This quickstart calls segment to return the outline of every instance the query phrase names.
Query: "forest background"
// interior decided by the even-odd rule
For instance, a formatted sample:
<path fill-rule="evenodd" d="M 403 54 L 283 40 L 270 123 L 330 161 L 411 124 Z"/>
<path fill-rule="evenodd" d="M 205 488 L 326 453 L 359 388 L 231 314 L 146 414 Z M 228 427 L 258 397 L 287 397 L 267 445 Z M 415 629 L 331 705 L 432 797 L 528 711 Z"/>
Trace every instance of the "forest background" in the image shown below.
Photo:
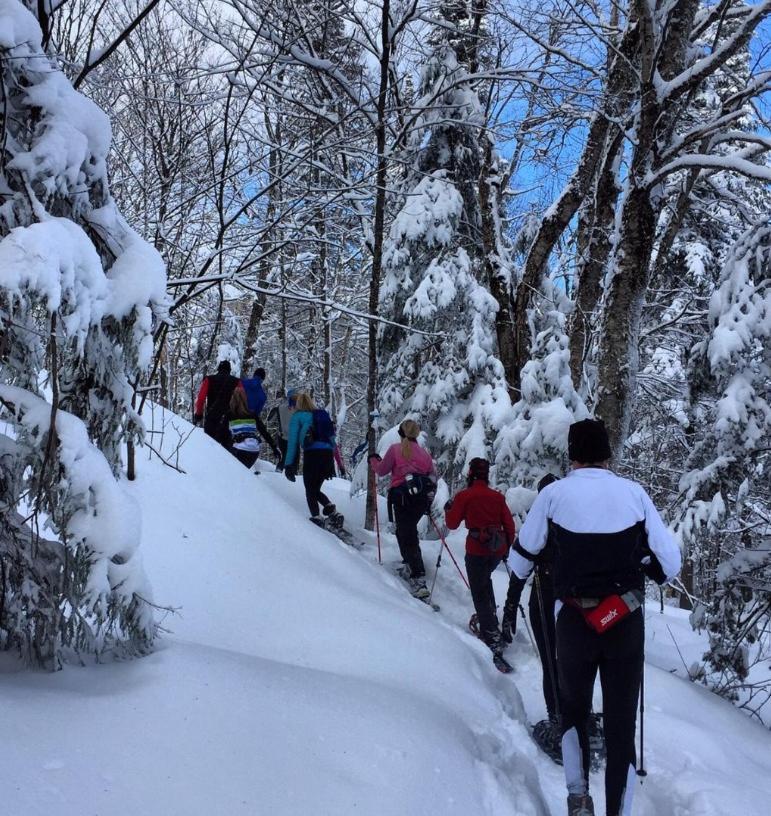
<path fill-rule="evenodd" d="M 3 643 L 45 663 L 58 663 L 66 646 L 96 652 L 121 635 L 136 651 L 149 648 L 156 630 L 142 575 L 130 569 L 138 538 L 84 525 L 84 509 L 97 506 L 125 518 L 123 500 L 93 474 L 120 473 L 143 435 L 141 416 L 147 398 L 188 417 L 199 382 L 223 358 L 244 374 L 264 365 L 269 392 L 305 387 L 335 415 L 346 455 L 366 438 L 372 452 L 381 435 L 408 414 L 419 420 L 448 490 L 458 486 L 470 457 L 487 456 L 515 514 L 524 516 L 542 473 L 565 471 L 567 425 L 592 414 L 608 425 L 618 471 L 644 483 L 683 544 L 686 566 L 680 583 L 666 590 L 710 636 L 710 653 L 698 679 L 754 712 L 771 696 L 771 678 L 754 670 L 768 660 L 771 591 L 769 186 L 768 29 L 771 1 L 634 0 L 630 2 L 306 0 L 2 0 L 3 150 L 0 260 L 4 261 L 0 307 L 0 400 L 11 431 L 2 436 L 0 487 L 6 515 L 1 528 Z M 360 472 L 353 481 L 366 490 L 370 522 L 374 487 Z M 49 258 L 33 276 L 29 258 Z M 44 541 L 41 521 L 57 534 Z"/>

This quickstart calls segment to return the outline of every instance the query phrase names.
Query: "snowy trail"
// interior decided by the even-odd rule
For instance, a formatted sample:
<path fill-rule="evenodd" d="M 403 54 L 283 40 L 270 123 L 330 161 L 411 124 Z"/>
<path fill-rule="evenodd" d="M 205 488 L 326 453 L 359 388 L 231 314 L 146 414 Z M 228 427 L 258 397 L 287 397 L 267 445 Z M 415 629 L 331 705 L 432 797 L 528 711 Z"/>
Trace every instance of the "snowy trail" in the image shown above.
<path fill-rule="evenodd" d="M 142 505 L 144 558 L 157 601 L 180 608 L 180 614 L 164 622 L 170 630 L 153 656 L 127 663 L 68 669 L 55 675 L 25 672 L 7 658 L 0 666 L 0 714 L 15 744 L 0 770 L 4 816 L 135 816 L 213 816 L 217 814 L 363 816 L 563 816 L 563 772 L 537 751 L 523 724 L 543 716 L 538 665 L 523 631 L 507 651 L 516 673 L 507 677 L 494 671 L 486 648 L 466 631 L 471 599 L 449 559 L 444 557 L 434 598 L 443 606 L 438 614 L 408 596 L 401 582 L 377 564 L 374 544 L 357 552 L 307 522 L 302 487 L 269 470 L 253 475 L 197 430 L 180 451 L 184 475 L 140 456 L 138 481 L 129 486 Z M 771 763 L 768 732 L 722 701 L 670 673 L 673 649 L 666 646 L 666 628 L 649 610 L 651 667 L 648 673 L 647 763 L 650 775 L 637 800 L 636 816 L 758 816 L 766 813 Z M 348 482 L 334 481 L 329 490 L 355 531 L 361 522 L 361 504 L 347 496 Z M 431 580 L 439 544 L 428 540 L 423 546 Z M 383 535 L 384 561 L 398 559 L 393 536 Z M 462 535 L 453 534 L 449 541 L 458 560 L 463 555 Z M 498 598 L 505 590 L 506 574 L 495 575 Z M 188 424 L 167 415 L 184 432 Z M 594 792 L 601 793 L 600 777 L 593 779 Z M 683 625 L 674 613 L 666 622 Z"/>

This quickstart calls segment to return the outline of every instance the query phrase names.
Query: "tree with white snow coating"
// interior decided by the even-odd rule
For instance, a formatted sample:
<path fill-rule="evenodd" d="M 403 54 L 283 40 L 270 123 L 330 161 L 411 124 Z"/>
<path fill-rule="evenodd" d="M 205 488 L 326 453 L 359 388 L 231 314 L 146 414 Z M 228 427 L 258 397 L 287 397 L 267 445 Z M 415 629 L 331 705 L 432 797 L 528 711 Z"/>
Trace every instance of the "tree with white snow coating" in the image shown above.
<path fill-rule="evenodd" d="M 443 451 L 440 461 L 450 474 L 474 456 L 489 456 L 491 441 L 511 407 L 503 370 L 496 351 L 495 321 L 498 305 L 484 284 L 478 179 L 480 172 L 479 134 L 484 117 L 478 93 L 466 78 L 468 69 L 458 61 L 456 52 L 439 27 L 438 41 L 424 64 L 414 125 L 405 154 L 409 165 L 402 189 L 401 203 L 385 243 L 380 303 L 391 305 L 388 317 L 417 331 L 408 332 L 394 325 L 381 330 L 380 355 L 383 362 L 380 397 L 381 413 L 394 422 L 406 413 L 419 418 L 437 439 L 433 446 Z"/>
<path fill-rule="evenodd" d="M 681 496 L 678 532 L 686 544 L 701 551 L 691 556 L 717 565 L 711 585 L 697 587 L 705 600 L 698 603 L 692 617 L 695 627 L 706 629 L 710 640 L 705 681 L 723 694 L 736 699 L 740 689 L 746 692 L 748 675 L 758 654 L 757 643 L 771 637 L 771 504 L 768 493 L 771 440 L 771 289 L 767 271 L 771 253 L 771 230 L 766 224 L 749 229 L 726 261 L 720 285 L 711 298 L 709 316 L 710 332 L 692 352 L 692 398 L 694 418 L 703 428 L 703 437 L 690 453 L 680 485 Z M 771 683 L 766 678 L 753 692 L 771 695 Z"/>
<path fill-rule="evenodd" d="M 132 387 L 152 358 L 152 329 L 165 304 L 165 269 L 158 253 L 135 234 L 122 219 L 108 190 L 106 159 L 112 133 L 105 113 L 76 91 L 42 48 L 39 21 L 19 0 L 0 0 L 0 67 L 4 87 L 2 177 L 4 200 L 0 213 L 0 648 L 15 648 L 32 661 L 55 668 L 71 652 L 99 654 L 115 644 L 132 653 L 147 651 L 156 635 L 150 595 L 138 551 L 140 535 L 137 507 L 118 481 L 121 442 L 141 437 L 141 423 L 131 409 Z"/>
<path fill-rule="evenodd" d="M 572 423 L 588 417 L 589 412 L 573 385 L 570 367 L 570 354 L 566 323 L 570 305 L 564 293 L 548 279 L 544 279 L 541 290 L 533 302 L 531 316 L 534 340 L 530 359 L 521 371 L 521 398 L 514 405 L 510 418 L 496 439 L 496 481 L 513 486 L 507 492 L 508 505 L 514 514 L 522 520 L 537 494 L 536 484 L 547 472 L 560 476 L 567 468 L 567 431 Z"/>

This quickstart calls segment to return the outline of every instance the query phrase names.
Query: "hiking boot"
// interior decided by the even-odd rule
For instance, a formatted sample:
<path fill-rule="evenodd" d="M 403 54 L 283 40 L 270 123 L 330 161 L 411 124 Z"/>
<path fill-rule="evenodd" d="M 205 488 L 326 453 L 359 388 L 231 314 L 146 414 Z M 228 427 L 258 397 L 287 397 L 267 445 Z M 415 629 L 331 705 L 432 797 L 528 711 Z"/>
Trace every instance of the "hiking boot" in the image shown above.
<path fill-rule="evenodd" d="M 557 764 L 562 765 L 562 748 L 561 729 L 555 720 L 551 719 L 546 719 L 538 722 L 533 728 L 532 735 L 534 740 L 545 753 Z"/>
<path fill-rule="evenodd" d="M 410 578 L 409 582 L 411 594 L 415 597 L 421 599 L 429 597 L 430 593 L 427 587 L 426 582 L 424 577 L 419 577 L 417 578 Z"/>
<path fill-rule="evenodd" d="M 568 816 L 595 816 L 592 798 L 587 794 L 570 794 L 567 801 L 568 807 Z"/>
<path fill-rule="evenodd" d="M 338 512 L 334 504 L 329 504 L 323 508 L 323 515 L 328 518 L 327 528 L 333 528 L 337 529 L 342 528 L 344 521 L 344 515 Z"/>

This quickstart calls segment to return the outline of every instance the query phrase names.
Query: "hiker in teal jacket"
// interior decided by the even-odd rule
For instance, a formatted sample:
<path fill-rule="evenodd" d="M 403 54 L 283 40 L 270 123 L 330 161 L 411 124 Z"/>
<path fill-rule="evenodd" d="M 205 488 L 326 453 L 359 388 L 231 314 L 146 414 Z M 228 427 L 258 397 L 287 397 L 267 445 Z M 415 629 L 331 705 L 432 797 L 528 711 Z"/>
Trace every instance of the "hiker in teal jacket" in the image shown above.
<path fill-rule="evenodd" d="M 321 490 L 324 481 L 335 476 L 334 455 L 335 439 L 333 434 L 327 438 L 308 440 L 308 433 L 314 425 L 314 412 L 316 408 L 310 396 L 305 393 L 301 393 L 296 396 L 296 409 L 290 421 L 286 456 L 284 466 L 284 472 L 287 479 L 294 483 L 299 465 L 300 450 L 303 449 L 303 479 L 308 507 L 311 514 L 311 521 L 322 527 L 331 526 L 341 527 L 344 520 L 342 514 L 338 513 L 335 506 Z M 331 420 L 326 412 L 318 412 L 323 414 L 331 429 Z M 323 509 L 323 517 L 319 512 L 319 503 Z"/>

